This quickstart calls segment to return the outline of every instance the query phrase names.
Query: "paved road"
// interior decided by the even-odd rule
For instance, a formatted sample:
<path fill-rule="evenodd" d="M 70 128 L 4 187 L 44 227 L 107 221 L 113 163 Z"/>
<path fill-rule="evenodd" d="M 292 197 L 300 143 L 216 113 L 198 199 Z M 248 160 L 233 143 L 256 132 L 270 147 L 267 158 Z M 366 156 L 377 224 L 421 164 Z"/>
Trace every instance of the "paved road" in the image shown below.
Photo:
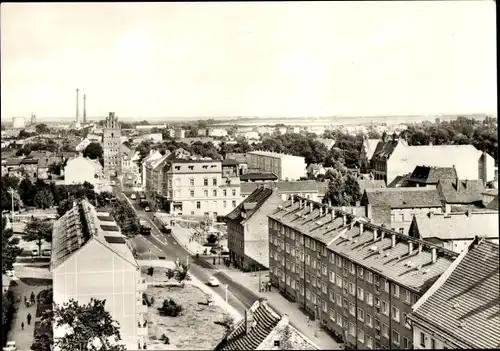
<path fill-rule="evenodd" d="M 178 258 L 184 261 L 187 256 L 189 256 L 190 268 L 190 273 L 197 278 L 204 282 L 208 281 L 209 277 L 214 276 L 220 281 L 221 286 L 212 288 L 215 293 L 225 299 L 225 290 L 224 285 L 228 284 L 228 303 L 244 316 L 244 311 L 253 305 L 257 297 L 240 285 L 234 282 L 216 270 L 208 263 L 202 259 L 198 259 L 194 256 L 191 256 L 183 247 L 178 244 L 174 238 L 159 231 L 153 221 L 153 212 L 144 212 L 137 201 L 131 200 L 138 215 L 139 219 L 147 220 L 151 224 L 152 230 L 152 235 L 142 237 L 159 250 L 160 250 L 168 260 L 174 260 Z M 117 181 L 117 186 L 113 189 L 116 196 L 122 199 L 126 196 L 130 196 L 131 192 L 129 192 L 125 188 L 125 194 L 121 191 L 120 182 Z"/>

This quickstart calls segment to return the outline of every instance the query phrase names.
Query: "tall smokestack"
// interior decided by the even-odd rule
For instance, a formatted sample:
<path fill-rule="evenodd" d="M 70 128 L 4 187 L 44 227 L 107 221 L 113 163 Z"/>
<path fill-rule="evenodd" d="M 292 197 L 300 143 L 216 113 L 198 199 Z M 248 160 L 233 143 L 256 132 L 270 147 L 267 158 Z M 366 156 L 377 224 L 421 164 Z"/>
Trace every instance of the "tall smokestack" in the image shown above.
<path fill-rule="evenodd" d="M 83 122 L 85 123 L 87 122 L 86 117 L 86 96 L 84 93 L 83 100 Z"/>
<path fill-rule="evenodd" d="M 76 89 L 76 122 L 79 122 L 79 89 Z"/>

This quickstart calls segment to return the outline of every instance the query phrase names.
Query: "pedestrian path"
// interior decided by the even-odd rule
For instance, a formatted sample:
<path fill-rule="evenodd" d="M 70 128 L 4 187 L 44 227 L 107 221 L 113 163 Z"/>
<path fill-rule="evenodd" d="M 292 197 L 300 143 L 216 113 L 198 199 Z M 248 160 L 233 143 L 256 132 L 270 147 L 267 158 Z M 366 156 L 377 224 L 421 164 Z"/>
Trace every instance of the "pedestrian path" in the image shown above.
<path fill-rule="evenodd" d="M 20 298 L 20 302 L 14 302 L 15 310 L 12 323 L 11 328 L 8 334 L 8 341 L 15 341 L 18 350 L 30 350 L 34 339 L 34 327 L 36 319 L 36 303 L 27 308 L 24 302 L 24 295 L 29 299 L 31 292 L 38 296 L 38 293 L 46 288 L 45 286 L 39 286 L 33 287 L 25 284 L 19 280 L 17 280 L 17 286 L 11 287 L 14 295 L 14 299 Z M 28 326 L 27 319 L 28 312 L 32 317 L 31 324 Z M 24 328 L 23 330 L 21 323 L 24 322 Z"/>

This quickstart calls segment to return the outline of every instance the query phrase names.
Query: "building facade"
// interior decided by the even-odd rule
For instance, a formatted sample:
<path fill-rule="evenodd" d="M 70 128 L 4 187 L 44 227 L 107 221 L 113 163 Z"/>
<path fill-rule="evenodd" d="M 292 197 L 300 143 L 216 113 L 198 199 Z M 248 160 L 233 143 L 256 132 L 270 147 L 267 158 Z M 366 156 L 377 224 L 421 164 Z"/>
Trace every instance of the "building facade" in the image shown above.
<path fill-rule="evenodd" d="M 119 322 L 122 342 L 129 350 L 142 349 L 147 338 L 147 324 L 145 323 L 148 309 L 143 303 L 142 294 L 146 289 L 147 285 L 141 277 L 140 269 L 124 237 L 109 213 L 100 213 L 88 202 L 84 200 L 77 204 L 63 216 L 54 223 L 51 262 L 51 270 L 53 277 L 54 303 L 60 305 L 73 299 L 82 304 L 89 303 L 91 298 L 106 300 L 105 308 L 109 311 L 113 319 Z M 64 336 L 65 330 L 54 328 L 54 339 Z"/>
<path fill-rule="evenodd" d="M 320 190 L 322 190 L 321 184 L 313 180 L 304 180 L 302 181 L 294 181 L 288 182 L 284 181 L 272 182 L 249 182 L 241 183 L 241 195 L 243 200 L 247 198 L 254 191 L 260 187 L 267 186 L 271 188 L 276 188 L 278 193 L 283 200 L 287 200 L 290 196 L 294 195 L 303 197 L 313 201 L 322 202 L 326 192 Z"/>
<path fill-rule="evenodd" d="M 458 254 L 429 243 L 402 235 L 387 228 L 374 225 L 355 215 L 298 197 L 293 197 L 282 206 L 278 207 L 269 217 L 269 246 L 270 278 L 272 283 L 279 291 L 344 341 L 347 347 L 362 349 L 411 349 L 413 345 L 413 333 L 406 319 L 407 315 L 412 312 L 412 307 L 429 287 L 429 282 L 435 281 L 453 262 Z"/>
<path fill-rule="evenodd" d="M 103 130 L 103 147 L 104 169 L 104 176 L 108 179 L 122 174 L 121 165 L 122 165 L 121 148 L 121 128 L 117 118 L 114 112 L 110 112 L 106 120 L 105 128 Z"/>
<path fill-rule="evenodd" d="M 302 177 L 307 177 L 305 158 L 303 157 L 265 151 L 252 151 L 247 153 L 248 168 L 261 171 L 262 172 L 269 172 L 275 174 L 279 180 L 298 180 Z"/>
<path fill-rule="evenodd" d="M 103 169 L 99 161 L 79 156 L 68 161 L 64 169 L 64 182 L 66 185 L 77 184 L 81 184 L 85 182 L 95 185 L 103 183 L 105 180 Z"/>

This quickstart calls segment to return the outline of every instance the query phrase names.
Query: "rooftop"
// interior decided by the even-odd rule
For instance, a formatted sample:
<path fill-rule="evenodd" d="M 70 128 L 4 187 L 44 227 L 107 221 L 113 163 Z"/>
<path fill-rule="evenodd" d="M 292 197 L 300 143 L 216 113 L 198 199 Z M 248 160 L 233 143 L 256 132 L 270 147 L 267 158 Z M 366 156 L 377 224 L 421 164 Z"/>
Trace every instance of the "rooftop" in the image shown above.
<path fill-rule="evenodd" d="M 369 223 L 368 219 L 296 196 L 292 196 L 290 200 L 283 206 L 279 206 L 277 210 L 268 217 L 283 224 L 325 244 L 331 252 L 347 258 L 360 265 L 416 292 L 426 291 L 432 284 L 452 263 L 458 254 L 434 244 L 407 236 L 380 226 Z M 432 250 L 436 250 L 436 262 L 432 261 Z"/>
<path fill-rule="evenodd" d="M 255 172 L 257 173 L 247 173 L 240 176 L 240 180 L 244 181 L 251 180 L 277 180 L 278 178 L 275 174 L 271 173 L 259 172 Z"/>
<path fill-rule="evenodd" d="M 409 317 L 419 323 L 429 325 L 440 334 L 451 340 L 458 348 L 469 349 L 497 349 L 500 345 L 500 333 L 499 282 L 499 246 L 487 241 L 480 241 L 470 246 L 469 250 L 444 282 L 425 301 L 424 297 L 414 306 L 415 310 Z"/>
<path fill-rule="evenodd" d="M 286 193 L 290 192 L 294 193 L 309 192 L 318 192 L 318 186 L 316 181 L 312 180 L 305 180 L 303 181 L 294 181 L 262 182 L 254 183 L 256 182 L 248 183 L 241 183 L 241 194 L 243 195 L 250 194 L 258 188 L 263 185 L 271 188 L 276 186 L 278 193 Z"/>
<path fill-rule="evenodd" d="M 460 180 L 441 180 L 438 182 L 437 189 L 441 197 L 446 203 L 457 204 L 464 204 L 478 202 L 482 202 L 483 198 L 482 194 L 485 189 L 482 180 Z"/>
<path fill-rule="evenodd" d="M 444 179 L 453 180 L 457 180 L 457 173 L 455 167 L 436 167 L 420 166 L 416 166 L 413 172 L 410 177 L 410 181 L 415 183 L 426 184 L 437 184 L 439 180 L 446 180 Z"/>
<path fill-rule="evenodd" d="M 265 187 L 260 187 L 254 191 L 241 203 L 232 211 L 226 216 L 229 219 L 234 220 L 238 220 L 243 219 L 248 220 L 255 211 L 259 209 L 266 200 L 272 195 L 273 191 L 272 189 Z M 246 215 L 244 218 L 241 213 L 245 213 Z"/>
<path fill-rule="evenodd" d="M 405 188 L 399 187 L 397 188 L 366 189 L 361 201 L 362 205 L 369 204 L 373 207 L 384 206 L 388 206 L 391 208 L 418 208 L 439 207 L 443 206 L 440 198 L 439 193 L 436 189 L 431 189 L 418 187 L 412 188 Z"/>
<path fill-rule="evenodd" d="M 282 158 L 280 159 L 287 158 L 299 158 L 304 159 L 304 157 L 300 156 L 296 156 L 288 154 L 273 152 L 267 151 L 263 151 L 257 150 L 259 151 L 250 151 L 246 154 L 249 155 L 256 155 L 272 157 L 277 158 Z"/>

